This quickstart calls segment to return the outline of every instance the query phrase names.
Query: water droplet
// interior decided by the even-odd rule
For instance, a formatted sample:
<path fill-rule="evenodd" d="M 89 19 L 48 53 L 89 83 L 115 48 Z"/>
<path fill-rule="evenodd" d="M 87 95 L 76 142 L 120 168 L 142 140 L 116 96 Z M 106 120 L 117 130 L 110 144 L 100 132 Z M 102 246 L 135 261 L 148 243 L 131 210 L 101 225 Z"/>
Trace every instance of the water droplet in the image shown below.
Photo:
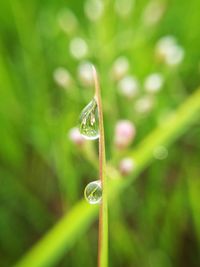
<path fill-rule="evenodd" d="M 98 119 L 98 110 L 97 103 L 95 99 L 93 99 L 83 110 L 81 113 L 80 118 L 80 124 L 79 129 L 81 134 L 87 139 L 93 140 L 99 138 L 99 134 Z"/>
<path fill-rule="evenodd" d="M 98 179 L 98 181 L 94 181 L 88 184 L 85 189 L 84 193 L 85 197 L 88 202 L 88 203 L 92 204 L 96 204 L 100 203 L 100 202 L 102 198 L 102 190 L 101 183 Z"/>

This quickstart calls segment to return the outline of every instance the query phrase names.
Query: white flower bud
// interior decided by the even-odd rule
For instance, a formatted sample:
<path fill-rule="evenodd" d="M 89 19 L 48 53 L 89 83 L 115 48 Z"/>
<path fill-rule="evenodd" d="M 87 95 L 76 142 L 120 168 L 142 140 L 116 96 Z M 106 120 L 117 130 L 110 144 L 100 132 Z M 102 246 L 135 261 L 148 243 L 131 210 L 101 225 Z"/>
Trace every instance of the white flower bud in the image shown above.
<path fill-rule="evenodd" d="M 135 163 L 133 159 L 131 158 L 127 158 L 129 157 L 125 158 L 124 158 L 120 161 L 119 168 L 120 173 L 124 176 L 128 175 L 133 171 L 135 167 Z"/>
<path fill-rule="evenodd" d="M 179 64 L 183 61 L 184 55 L 184 51 L 182 47 L 178 45 L 176 45 L 176 47 L 175 45 L 171 51 L 170 50 L 166 58 L 166 64 L 170 66 L 178 65 Z"/>
<path fill-rule="evenodd" d="M 129 98 L 131 98 L 137 95 L 139 90 L 139 85 L 138 81 L 135 77 L 131 76 L 126 76 L 121 80 L 119 81 L 118 86 L 118 90 L 120 93 L 120 94 Z"/>
<path fill-rule="evenodd" d="M 70 35 L 74 33 L 76 30 L 78 26 L 78 21 L 74 13 L 69 9 L 64 9 L 60 11 L 58 15 L 58 23 L 61 29 L 66 33 Z"/>
<path fill-rule="evenodd" d="M 71 85 L 72 79 L 70 73 L 66 69 L 62 67 L 58 67 L 58 68 L 54 70 L 53 75 L 54 80 L 58 85 L 67 89 Z"/>
<path fill-rule="evenodd" d="M 123 18 L 124 18 L 128 17 L 131 13 L 133 9 L 135 1 L 133 0 L 115 0 L 115 10 L 118 15 Z"/>
<path fill-rule="evenodd" d="M 70 50 L 71 55 L 76 59 L 83 59 L 88 53 L 88 46 L 85 40 L 81 38 L 77 37 L 76 37 L 71 40 L 69 48 Z"/>
<path fill-rule="evenodd" d="M 102 0 L 88 0 L 85 2 L 84 9 L 85 13 L 89 20 L 93 21 L 97 21 L 101 17 L 103 13 L 104 7 Z"/>
<path fill-rule="evenodd" d="M 144 84 L 144 88 L 146 92 L 151 93 L 155 93 L 161 90 L 162 86 L 163 86 L 164 80 L 162 75 L 158 73 L 154 73 L 146 77 Z"/>
<path fill-rule="evenodd" d="M 143 15 L 143 20 L 146 26 L 152 26 L 158 23 L 162 17 L 164 13 L 165 9 L 165 5 L 164 3 L 157 0 L 153 0 L 149 2 L 145 8 Z"/>
<path fill-rule="evenodd" d="M 78 67 L 78 77 L 81 83 L 86 86 L 92 86 L 94 83 L 94 81 L 92 67 L 92 63 L 88 61 L 83 61 L 85 62 L 81 62 Z"/>
<path fill-rule="evenodd" d="M 150 97 L 144 96 L 146 97 L 143 97 L 137 100 L 135 104 L 135 111 L 142 114 L 149 112 L 153 107 L 154 103 L 152 98 Z"/>
<path fill-rule="evenodd" d="M 114 62 L 112 67 L 111 74 L 114 80 L 118 80 L 124 77 L 127 73 L 129 69 L 129 63 L 128 59 L 125 56 L 121 56 L 117 58 Z"/>
<path fill-rule="evenodd" d="M 167 36 L 162 38 L 157 42 L 156 47 L 156 55 L 168 65 L 171 66 L 177 65 L 181 63 L 184 57 L 184 49 L 180 46 L 177 43 L 176 39 L 172 36 Z"/>

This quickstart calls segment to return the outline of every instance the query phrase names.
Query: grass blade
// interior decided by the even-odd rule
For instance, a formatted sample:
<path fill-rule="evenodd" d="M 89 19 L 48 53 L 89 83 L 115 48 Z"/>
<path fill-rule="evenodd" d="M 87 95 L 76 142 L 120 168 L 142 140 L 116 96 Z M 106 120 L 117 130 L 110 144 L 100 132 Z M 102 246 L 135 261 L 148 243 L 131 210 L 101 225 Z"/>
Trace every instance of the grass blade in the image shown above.
<path fill-rule="evenodd" d="M 106 166 L 105 145 L 104 130 L 102 105 L 100 89 L 99 83 L 96 71 L 97 70 L 93 67 L 94 80 L 95 84 L 95 96 L 97 101 L 99 116 L 99 175 L 102 186 L 102 200 L 100 208 L 99 217 L 99 229 L 98 260 L 98 267 L 107 267 L 108 265 L 108 220 L 107 187 Z"/>

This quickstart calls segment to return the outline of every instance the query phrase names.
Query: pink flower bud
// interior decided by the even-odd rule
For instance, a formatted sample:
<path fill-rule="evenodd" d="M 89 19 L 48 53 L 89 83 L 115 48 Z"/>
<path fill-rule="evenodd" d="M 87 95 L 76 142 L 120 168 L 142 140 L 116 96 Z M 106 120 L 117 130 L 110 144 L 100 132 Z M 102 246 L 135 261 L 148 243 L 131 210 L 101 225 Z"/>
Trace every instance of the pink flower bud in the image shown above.
<path fill-rule="evenodd" d="M 114 141 L 117 148 L 122 149 L 123 149 L 129 146 L 135 136 L 136 131 L 135 128 L 135 127 L 131 121 L 126 120 L 122 120 L 117 122 L 115 130 L 115 136 Z"/>
<path fill-rule="evenodd" d="M 124 176 L 128 175 L 133 171 L 135 167 L 135 163 L 133 159 L 131 158 L 126 158 L 122 159 L 119 165 L 119 169 L 120 173 Z"/>
<path fill-rule="evenodd" d="M 85 141 L 84 137 L 80 134 L 79 129 L 75 127 L 76 128 L 72 128 L 69 132 L 69 139 L 75 144 L 80 146 L 84 144 L 85 142 Z"/>

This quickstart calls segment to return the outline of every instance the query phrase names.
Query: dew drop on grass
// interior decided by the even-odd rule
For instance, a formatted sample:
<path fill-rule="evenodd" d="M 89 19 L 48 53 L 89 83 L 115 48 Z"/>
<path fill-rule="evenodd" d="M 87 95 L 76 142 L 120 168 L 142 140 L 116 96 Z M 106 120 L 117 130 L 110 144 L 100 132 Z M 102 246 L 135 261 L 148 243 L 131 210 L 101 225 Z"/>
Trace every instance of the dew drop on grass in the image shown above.
<path fill-rule="evenodd" d="M 98 117 L 98 110 L 97 103 L 95 99 L 93 99 L 83 110 L 81 113 L 80 118 L 80 123 L 79 128 L 80 132 L 86 139 L 93 140 L 99 138 L 99 134 Z"/>
<path fill-rule="evenodd" d="M 98 181 L 94 181 L 89 183 L 86 187 L 84 193 L 85 199 L 86 199 L 88 203 L 93 204 L 97 204 L 101 202 L 102 196 L 102 190 L 101 183 L 98 179 Z"/>

